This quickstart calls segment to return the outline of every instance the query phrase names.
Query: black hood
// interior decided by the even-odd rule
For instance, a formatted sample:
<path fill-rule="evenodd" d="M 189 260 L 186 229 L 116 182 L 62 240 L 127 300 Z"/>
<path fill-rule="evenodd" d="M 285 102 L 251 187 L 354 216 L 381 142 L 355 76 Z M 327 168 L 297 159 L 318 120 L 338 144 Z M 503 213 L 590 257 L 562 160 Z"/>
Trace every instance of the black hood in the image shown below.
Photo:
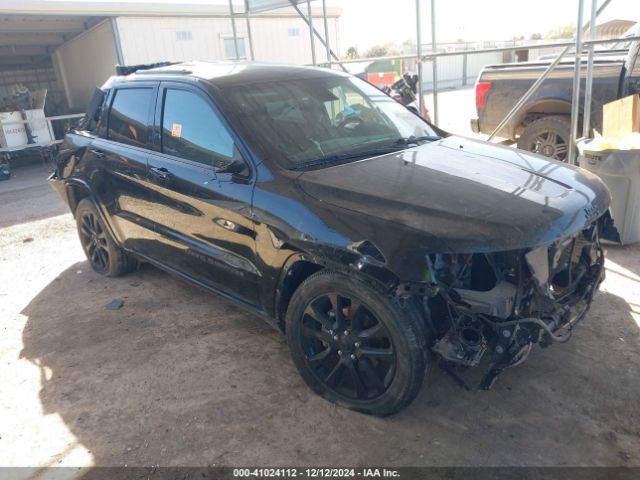
<path fill-rule="evenodd" d="M 304 192 L 327 205 L 366 217 L 381 228 L 394 228 L 415 235 L 422 235 L 421 245 L 427 252 L 456 253 L 511 250 L 537 246 L 577 232 L 606 211 L 610 203 L 610 193 L 598 177 L 582 169 L 519 150 L 453 136 L 448 138 L 396 153 L 323 169 L 306 172 L 297 179 Z"/>

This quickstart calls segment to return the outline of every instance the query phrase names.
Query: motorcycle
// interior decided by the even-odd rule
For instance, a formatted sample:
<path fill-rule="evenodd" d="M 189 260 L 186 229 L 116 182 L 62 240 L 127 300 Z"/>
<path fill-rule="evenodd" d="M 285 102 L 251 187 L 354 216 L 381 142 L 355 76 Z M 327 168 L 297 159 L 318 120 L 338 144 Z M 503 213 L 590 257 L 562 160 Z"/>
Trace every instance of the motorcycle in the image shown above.
<path fill-rule="evenodd" d="M 424 105 L 421 113 L 420 110 L 417 92 L 417 85 L 419 80 L 416 74 L 405 73 L 402 77 L 390 86 L 385 86 L 382 90 L 387 94 L 404 105 L 415 113 L 421 116 L 426 120 L 430 122 L 429 110 Z"/>

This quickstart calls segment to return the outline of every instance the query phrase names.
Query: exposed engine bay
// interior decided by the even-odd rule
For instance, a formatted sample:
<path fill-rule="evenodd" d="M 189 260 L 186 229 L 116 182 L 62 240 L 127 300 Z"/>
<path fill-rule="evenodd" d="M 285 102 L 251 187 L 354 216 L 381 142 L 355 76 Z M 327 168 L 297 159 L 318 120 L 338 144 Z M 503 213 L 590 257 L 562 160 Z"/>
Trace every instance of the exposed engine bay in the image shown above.
<path fill-rule="evenodd" d="M 575 235 L 534 249 L 492 253 L 458 254 L 434 254 L 428 255 L 423 302 L 436 337 L 432 349 L 439 358 L 440 364 L 456 381 L 466 388 L 471 389 L 460 374 L 471 367 L 483 366 L 484 373 L 478 385 L 479 389 L 489 389 L 498 375 L 505 369 L 521 364 L 527 357 L 534 342 L 545 348 L 553 342 L 563 343 L 569 340 L 574 325 L 583 318 L 590 306 L 594 295 L 604 277 L 604 254 L 600 244 L 600 232 L 606 219 L 602 218 Z M 401 285 L 399 292 L 408 292 L 406 285 Z"/>

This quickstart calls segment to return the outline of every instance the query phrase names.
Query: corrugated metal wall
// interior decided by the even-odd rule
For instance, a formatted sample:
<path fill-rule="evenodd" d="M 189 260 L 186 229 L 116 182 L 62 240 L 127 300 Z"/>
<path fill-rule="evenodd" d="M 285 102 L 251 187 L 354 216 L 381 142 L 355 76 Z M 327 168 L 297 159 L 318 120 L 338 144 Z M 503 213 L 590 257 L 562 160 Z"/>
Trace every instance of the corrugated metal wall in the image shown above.
<path fill-rule="evenodd" d="M 54 66 L 68 100 L 70 110 L 82 112 L 90 99 L 96 86 L 101 86 L 110 76 L 115 74 L 115 66 L 117 62 L 115 44 L 110 19 L 64 44 L 56 50 L 53 56 Z"/>
<path fill-rule="evenodd" d="M 489 53 L 471 54 L 466 55 L 466 61 L 463 55 L 447 56 L 438 58 L 438 88 L 450 88 L 459 87 L 465 85 L 473 85 L 480 71 L 485 65 L 502 63 L 502 52 L 487 52 Z M 433 83 L 432 66 L 431 62 L 424 63 L 424 75 L 423 88 L 428 91 L 432 89 Z"/>
<path fill-rule="evenodd" d="M 118 17 L 117 22 L 125 64 L 136 64 L 163 61 L 186 61 L 193 60 L 216 61 L 227 59 L 225 55 L 224 42 L 233 38 L 231 20 L 223 18 L 154 17 Z M 256 60 L 283 63 L 304 64 L 311 63 L 310 42 L 308 28 L 302 19 L 294 17 L 270 17 L 251 17 L 251 29 Z M 336 51 L 338 43 L 337 19 L 333 18 L 329 20 L 331 47 Z M 247 37 L 245 18 L 238 17 L 236 21 L 238 37 Z M 318 61 L 325 61 L 326 55 L 323 45 L 316 39 L 316 49 Z M 323 32 L 322 18 L 317 18 L 314 25 L 319 32 Z M 246 40 L 245 46 L 248 57 L 249 46 Z"/>

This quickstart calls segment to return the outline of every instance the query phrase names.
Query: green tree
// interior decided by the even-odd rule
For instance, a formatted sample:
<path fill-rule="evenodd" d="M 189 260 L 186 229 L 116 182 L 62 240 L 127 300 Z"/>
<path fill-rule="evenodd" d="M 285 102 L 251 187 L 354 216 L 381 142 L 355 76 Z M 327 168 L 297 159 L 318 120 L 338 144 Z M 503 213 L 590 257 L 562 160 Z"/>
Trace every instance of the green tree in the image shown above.
<path fill-rule="evenodd" d="M 390 56 L 399 54 L 399 52 L 389 44 L 384 44 L 378 45 L 373 46 L 365 52 L 364 57 L 368 58 Z"/>
<path fill-rule="evenodd" d="M 568 25 L 561 26 L 553 29 L 548 32 L 546 36 L 547 39 L 569 39 L 573 38 L 576 32 L 576 24 L 566 24 Z"/>
<path fill-rule="evenodd" d="M 351 60 L 359 58 L 359 54 L 356 47 L 352 46 L 347 49 L 345 56 L 345 58 Z"/>
<path fill-rule="evenodd" d="M 530 36 L 530 40 L 542 40 L 543 37 L 542 36 L 540 33 L 534 33 Z"/>

